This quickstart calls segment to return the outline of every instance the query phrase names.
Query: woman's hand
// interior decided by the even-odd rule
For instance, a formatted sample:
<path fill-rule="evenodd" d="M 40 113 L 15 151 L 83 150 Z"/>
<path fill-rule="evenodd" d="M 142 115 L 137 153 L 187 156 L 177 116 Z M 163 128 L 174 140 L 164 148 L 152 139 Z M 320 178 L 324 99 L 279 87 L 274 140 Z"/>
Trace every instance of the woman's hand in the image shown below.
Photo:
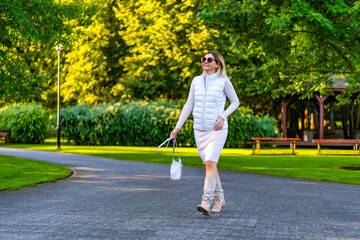
<path fill-rule="evenodd" d="M 177 135 L 180 130 L 179 128 L 173 128 L 175 129 L 171 132 L 170 137 L 173 139 L 175 139 Z"/>
<path fill-rule="evenodd" d="M 215 131 L 222 130 L 224 123 L 224 119 L 220 116 L 218 116 L 216 123 L 214 127 L 214 129 Z"/>

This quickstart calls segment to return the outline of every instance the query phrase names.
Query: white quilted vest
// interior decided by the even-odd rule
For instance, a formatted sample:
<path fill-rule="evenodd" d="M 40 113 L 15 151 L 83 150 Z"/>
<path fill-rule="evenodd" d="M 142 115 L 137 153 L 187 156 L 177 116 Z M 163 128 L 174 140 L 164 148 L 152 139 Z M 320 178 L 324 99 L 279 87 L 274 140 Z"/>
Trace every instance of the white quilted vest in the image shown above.
<path fill-rule="evenodd" d="M 193 114 L 194 124 L 193 128 L 199 130 L 204 130 L 208 131 L 213 129 L 218 117 L 223 113 L 226 101 L 226 96 L 224 90 L 226 79 L 219 76 L 216 73 L 212 75 L 205 75 L 204 73 L 200 76 L 195 77 L 193 81 L 194 91 L 194 105 Z M 228 127 L 227 119 L 225 119 L 223 129 L 227 129 Z"/>

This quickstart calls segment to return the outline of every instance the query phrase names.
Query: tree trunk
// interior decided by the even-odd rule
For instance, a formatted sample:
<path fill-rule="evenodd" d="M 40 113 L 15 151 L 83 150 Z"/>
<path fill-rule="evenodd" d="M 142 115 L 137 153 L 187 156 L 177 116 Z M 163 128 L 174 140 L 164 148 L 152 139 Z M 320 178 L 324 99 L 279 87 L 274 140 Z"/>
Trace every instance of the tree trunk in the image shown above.
<path fill-rule="evenodd" d="M 307 123 L 308 123 L 306 127 L 307 130 L 311 130 L 311 110 L 310 105 L 311 104 L 307 103 Z"/>
<path fill-rule="evenodd" d="M 295 133 L 296 133 L 295 137 L 301 136 L 302 134 L 300 132 L 299 125 L 298 116 L 295 115 L 294 117 L 295 123 L 295 127 L 294 125 L 295 129 Z"/>
<path fill-rule="evenodd" d="M 347 124 L 346 109 L 344 105 L 342 105 L 341 108 L 342 112 L 341 110 L 342 125 L 343 133 L 345 139 L 346 139 L 350 138 L 348 137 Z"/>
<path fill-rule="evenodd" d="M 300 115 L 301 125 L 300 136 L 299 134 L 300 138 L 304 139 L 303 138 L 305 128 L 304 125 L 305 120 L 304 122 L 305 115 L 304 113 L 305 109 L 303 104 L 300 104 Z"/>
<path fill-rule="evenodd" d="M 350 104 L 348 104 L 349 120 L 349 125 L 350 139 L 354 139 L 355 135 L 354 134 L 355 130 L 354 125 L 354 107 L 355 105 L 353 100 Z"/>
<path fill-rule="evenodd" d="M 357 104 L 356 106 L 355 121 L 356 122 L 355 127 L 355 133 L 356 133 L 359 128 L 360 118 L 360 104 Z M 355 134 L 355 138 L 357 138 L 356 134 Z"/>
<path fill-rule="evenodd" d="M 313 115 L 314 119 L 315 130 L 318 134 L 318 138 L 320 138 L 319 120 L 319 115 L 318 106 L 317 104 L 313 104 L 313 109 L 314 117 Z"/>
<path fill-rule="evenodd" d="M 331 135 L 335 135 L 335 128 L 334 113 L 334 104 L 332 101 L 330 104 L 330 114 L 329 118 L 331 131 Z"/>

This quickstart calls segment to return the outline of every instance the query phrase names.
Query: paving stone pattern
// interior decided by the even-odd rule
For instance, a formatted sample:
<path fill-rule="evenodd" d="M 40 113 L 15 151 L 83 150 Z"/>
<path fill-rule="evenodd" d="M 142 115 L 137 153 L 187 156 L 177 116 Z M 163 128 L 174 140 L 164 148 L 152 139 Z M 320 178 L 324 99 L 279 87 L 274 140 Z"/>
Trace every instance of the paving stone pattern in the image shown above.
<path fill-rule="evenodd" d="M 220 171 L 227 204 L 222 213 L 205 216 L 196 211 L 196 205 L 200 203 L 203 185 L 204 169 L 185 167 L 182 181 L 170 181 L 168 165 L 133 162 L 78 155 L 0 148 L 0 154 L 10 155 L 46 161 L 71 167 L 76 172 L 72 177 L 55 183 L 41 184 L 35 187 L 28 187 L 15 191 L 0 191 L 0 240 L 33 239 L 178 239 L 360 239 L 360 186 L 329 183 L 224 171 Z"/>

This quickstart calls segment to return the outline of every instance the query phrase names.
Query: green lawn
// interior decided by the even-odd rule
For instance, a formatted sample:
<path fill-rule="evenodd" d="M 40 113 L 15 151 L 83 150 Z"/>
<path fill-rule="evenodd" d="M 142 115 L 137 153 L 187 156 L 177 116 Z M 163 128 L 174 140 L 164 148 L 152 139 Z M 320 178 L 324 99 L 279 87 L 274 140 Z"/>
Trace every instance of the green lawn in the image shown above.
<path fill-rule="evenodd" d="M 252 149 L 225 149 L 223 150 L 219 164 L 220 169 L 270 175 L 327 181 L 351 184 L 360 184 L 360 171 L 355 171 L 345 170 L 341 167 L 347 166 L 356 167 L 360 167 L 360 157 L 351 150 L 323 150 L 322 154 L 344 154 L 342 155 L 324 155 L 318 156 L 316 148 L 308 149 L 297 149 L 296 156 L 283 154 L 290 153 L 290 150 L 281 148 L 261 151 L 262 155 L 251 155 Z M 54 138 L 43 144 L 37 145 L 30 144 L 6 145 L 8 147 L 47 151 L 54 151 L 105 157 L 124 160 L 170 164 L 172 157 L 172 149 L 168 149 L 167 152 L 161 155 L 155 153 L 156 147 L 134 147 L 112 146 L 77 146 L 72 144 L 62 143 L 62 150 L 56 150 L 56 144 Z M 180 147 L 180 155 L 185 166 L 190 166 L 201 167 L 202 163 L 198 155 L 196 148 Z"/>
<path fill-rule="evenodd" d="M 0 155 L 0 190 L 13 190 L 18 189 L 24 186 L 31 186 L 35 185 L 39 183 L 48 182 L 52 182 L 64 178 L 68 176 L 72 173 L 69 169 L 63 166 L 56 165 L 49 163 L 31 160 L 15 157 L 10 156 Z"/>

